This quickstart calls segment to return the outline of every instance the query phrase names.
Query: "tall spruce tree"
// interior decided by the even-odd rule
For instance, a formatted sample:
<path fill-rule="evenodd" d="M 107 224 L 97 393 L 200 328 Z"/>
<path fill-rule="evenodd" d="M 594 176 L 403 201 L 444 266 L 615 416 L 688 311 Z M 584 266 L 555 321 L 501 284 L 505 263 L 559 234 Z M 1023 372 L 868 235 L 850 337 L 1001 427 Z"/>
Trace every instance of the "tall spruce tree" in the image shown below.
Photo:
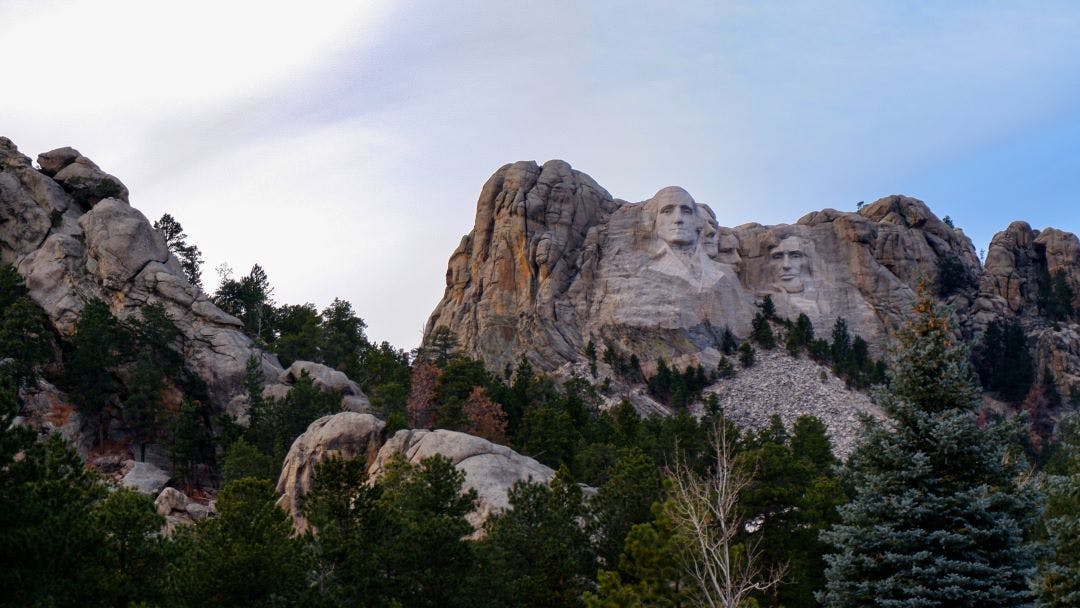
<path fill-rule="evenodd" d="M 1063 608 L 1080 605 L 1080 508 L 1080 413 L 1066 416 L 1061 422 L 1059 444 L 1044 469 L 1042 484 L 1048 498 L 1047 508 L 1044 515 L 1045 543 L 1048 550 L 1041 563 L 1036 583 L 1040 607 L 1051 608 Z"/>
<path fill-rule="evenodd" d="M 826 556 L 826 589 L 818 599 L 830 607 L 881 606 L 886 607 L 1001 607 L 1027 605 L 1032 600 L 1027 581 L 1033 571 L 1034 552 L 1023 536 L 1038 514 L 1038 494 L 1031 485 L 1018 483 L 1024 462 L 1009 440 L 1015 429 L 1006 423 L 979 428 L 974 409 L 979 395 L 964 347 L 955 339 L 948 315 L 924 292 L 915 307 L 915 317 L 900 333 L 893 379 L 889 389 L 879 394 L 879 400 L 890 421 L 865 420 L 860 444 L 847 463 L 855 497 L 839 509 L 841 521 L 821 535 L 834 552 Z"/>

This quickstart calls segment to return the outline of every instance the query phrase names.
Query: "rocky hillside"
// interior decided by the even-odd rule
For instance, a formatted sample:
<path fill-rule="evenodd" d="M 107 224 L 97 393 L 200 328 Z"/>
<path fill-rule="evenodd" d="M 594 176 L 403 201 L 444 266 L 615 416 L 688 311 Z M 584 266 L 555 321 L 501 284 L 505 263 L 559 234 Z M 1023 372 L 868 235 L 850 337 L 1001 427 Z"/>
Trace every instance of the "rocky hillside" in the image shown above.
<path fill-rule="evenodd" d="M 261 352 L 242 331 L 242 322 L 216 308 L 205 293 L 190 284 L 162 237 L 142 213 L 129 204 L 127 187 L 71 147 L 39 155 L 36 169 L 9 139 L 0 137 L 0 263 L 11 264 L 25 280 L 31 296 L 45 311 L 60 336 L 71 336 L 82 308 L 92 299 L 104 300 L 117 318 L 128 318 L 148 303 L 160 303 L 184 335 L 186 365 L 206 383 L 211 400 L 220 408 L 242 409 L 242 380 L 249 357 L 260 358 L 266 378 L 276 378 L 283 372 L 274 355 Z"/>
<path fill-rule="evenodd" d="M 1040 376 L 1049 368 L 1062 395 L 1080 380 L 1080 336 L 1066 317 L 1056 318 L 1047 308 L 1053 281 L 1060 278 L 1072 308 L 1080 303 L 1080 242 L 1075 235 L 1051 228 L 1037 231 L 1018 221 L 994 237 L 983 265 L 964 231 L 938 218 L 923 201 L 895 194 L 853 211 L 822 210 L 808 213 L 793 224 L 722 226 L 710 207 L 678 187 L 664 188 L 649 200 L 633 203 L 616 199 L 586 175 L 560 160 L 545 163 L 519 162 L 503 166 L 485 183 L 478 201 L 474 227 L 449 258 L 445 292 L 426 325 L 428 337 L 439 326 L 448 327 L 466 352 L 498 370 L 524 357 L 548 372 L 585 361 L 588 342 L 636 354 L 647 373 L 659 359 L 714 368 L 719 359 L 722 329 L 729 328 L 739 338 L 747 338 L 758 304 L 769 295 L 780 317 L 791 319 L 805 313 L 820 336 L 828 333 L 837 319 L 844 319 L 851 331 L 869 342 L 873 355 L 884 353 L 888 337 L 906 318 L 921 283 L 954 308 L 964 338 L 976 340 L 991 322 L 1017 320 L 1023 327 Z"/>

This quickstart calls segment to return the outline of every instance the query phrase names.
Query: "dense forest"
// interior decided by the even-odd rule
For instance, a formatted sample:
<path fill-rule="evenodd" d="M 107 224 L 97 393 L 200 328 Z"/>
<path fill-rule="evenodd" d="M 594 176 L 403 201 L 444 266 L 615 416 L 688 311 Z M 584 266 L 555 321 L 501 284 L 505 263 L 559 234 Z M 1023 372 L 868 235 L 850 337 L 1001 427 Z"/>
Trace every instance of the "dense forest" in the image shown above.
<path fill-rule="evenodd" d="M 210 406 L 205 386 L 184 366 L 184 337 L 161 307 L 147 305 L 136 318 L 116 319 L 103 302 L 88 302 L 70 339 L 57 337 L 11 267 L 0 268 L 0 564 L 0 606 L 786 606 L 1078 606 L 1080 598 L 1080 416 L 1068 416 L 1056 425 L 1042 415 L 1063 399 L 1051 381 L 1037 385 L 1020 329 L 995 323 L 971 349 L 955 340 L 948 309 L 922 297 L 889 362 L 871 360 L 867 343 L 838 321 L 826 340 L 804 318 L 780 319 L 766 297 L 745 343 L 725 331 L 720 366 L 679 369 L 662 361 L 648 377 L 635 356 L 608 345 L 587 345 L 590 375 L 559 381 L 534 371 L 527 360 L 495 373 L 460 353 L 452 333 L 440 327 L 413 353 L 368 341 L 363 320 L 343 299 L 326 306 L 276 304 L 268 275 L 257 265 L 240 278 L 224 270 L 213 300 L 284 364 L 312 360 L 342 371 L 359 383 L 389 433 L 410 427 L 460 430 L 512 448 L 558 470 L 551 484 L 520 482 L 510 491 L 511 510 L 492 516 L 477 533 L 464 517 L 476 507 L 476 493 L 463 490 L 464 475 L 441 456 L 413 465 L 399 458 L 377 479 L 367 479 L 363 461 L 329 460 L 320 466 L 303 511 L 312 526 L 299 536 L 276 503 L 275 483 L 288 447 L 315 419 L 340 410 L 340 396 L 320 391 L 304 376 L 281 399 L 263 397 L 260 367 L 253 359 L 248 367 L 249 416 L 243 423 Z M 836 458 L 823 423 L 806 415 L 786 429 L 778 417 L 761 430 L 738 430 L 702 389 L 754 365 L 754 350 L 776 348 L 820 362 L 857 390 L 871 390 L 888 419 L 865 419 L 857 449 L 844 463 Z M 40 377 L 65 389 L 102 447 L 120 424 L 139 459 L 150 444 L 167 446 L 175 482 L 192 496 L 214 497 L 218 515 L 165 533 L 152 498 L 120 488 L 89 468 L 59 435 L 39 436 L 17 422 L 22 400 Z M 599 407 L 612 379 L 597 374 L 598 359 L 672 409 L 672 416 L 641 417 L 627 401 L 611 409 Z M 201 255 L 168 215 L 157 223 L 194 284 L 201 282 Z M 1027 413 L 1005 418 L 980 409 L 979 393 L 985 387 Z M 691 414 L 693 403 L 703 403 L 703 416 Z"/>

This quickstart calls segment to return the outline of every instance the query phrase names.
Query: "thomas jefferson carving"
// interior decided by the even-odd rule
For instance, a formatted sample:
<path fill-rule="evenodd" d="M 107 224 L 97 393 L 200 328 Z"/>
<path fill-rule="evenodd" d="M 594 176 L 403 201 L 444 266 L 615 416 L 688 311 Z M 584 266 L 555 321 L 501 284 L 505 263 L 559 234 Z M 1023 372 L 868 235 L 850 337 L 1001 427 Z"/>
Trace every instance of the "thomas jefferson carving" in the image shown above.
<path fill-rule="evenodd" d="M 717 259 L 718 233 L 718 224 L 714 213 L 711 208 L 706 205 L 697 205 L 699 219 L 702 225 L 699 242 L 701 248 L 710 259 Z"/>

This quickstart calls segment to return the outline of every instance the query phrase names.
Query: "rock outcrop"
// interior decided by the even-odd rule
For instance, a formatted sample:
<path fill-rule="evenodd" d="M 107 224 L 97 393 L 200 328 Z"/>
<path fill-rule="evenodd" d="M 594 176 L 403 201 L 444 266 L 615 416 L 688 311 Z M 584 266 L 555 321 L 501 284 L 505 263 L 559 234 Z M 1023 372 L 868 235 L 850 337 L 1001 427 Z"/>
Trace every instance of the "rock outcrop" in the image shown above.
<path fill-rule="evenodd" d="M 552 469 L 507 447 L 464 433 L 441 430 L 400 430 L 383 445 L 369 469 L 369 477 L 377 478 L 394 455 L 401 454 L 407 462 L 414 464 L 437 454 L 446 458 L 465 474 L 464 490 L 475 489 L 478 496 L 478 508 L 465 517 L 478 530 L 490 516 L 509 507 L 508 492 L 517 481 L 550 482 L 555 473 Z"/>
<path fill-rule="evenodd" d="M 938 218 L 922 200 L 891 194 L 855 211 L 822 210 L 809 213 L 793 224 L 722 226 L 712 209 L 678 187 L 666 187 L 649 199 L 635 204 L 614 198 L 589 177 L 559 160 L 543 164 L 520 162 L 501 167 L 486 183 L 478 200 L 475 224 L 449 259 L 445 293 L 427 322 L 426 337 L 441 325 L 449 328 L 465 353 L 500 371 L 525 356 L 539 369 L 558 374 L 582 367 L 587 343 L 637 355 L 648 374 L 660 358 L 683 365 L 700 363 L 710 370 L 718 361 L 720 336 L 725 327 L 744 339 L 762 299 L 771 298 L 780 317 L 809 316 L 818 336 L 827 336 L 837 319 L 844 319 L 850 331 L 868 341 L 872 356 L 885 354 L 889 335 L 907 319 L 920 284 L 946 300 L 959 317 L 957 332 L 974 341 L 992 320 L 1020 319 L 1039 368 L 1052 370 L 1062 395 L 1080 383 L 1079 328 L 1046 319 L 1039 299 L 1048 277 L 1062 271 L 1074 293 L 1073 306 L 1080 305 L 1080 239 L 1057 229 L 1034 230 L 1024 222 L 1015 222 L 993 239 L 983 268 L 971 242 L 961 230 Z M 637 399 L 635 408 L 649 410 L 648 400 Z"/>
<path fill-rule="evenodd" d="M 558 160 L 541 166 L 520 162 L 500 168 L 485 185 L 478 202 L 475 226 L 450 258 L 445 295 L 427 322 L 428 333 L 442 325 L 452 328 L 465 352 L 498 370 L 524 356 L 546 371 L 583 358 L 586 343 L 613 343 L 647 363 L 690 356 L 715 365 L 720 334 L 724 326 L 745 337 L 759 301 L 769 295 L 781 316 L 808 315 L 820 333 L 828 331 L 839 317 L 879 350 L 885 336 L 904 320 L 920 283 L 936 285 L 943 259 L 957 260 L 972 280 L 981 272 L 971 240 L 936 217 L 922 201 L 898 195 L 886 197 L 856 212 L 828 210 L 810 213 L 792 225 L 721 227 L 712 210 L 678 187 L 665 188 L 647 201 L 632 203 L 614 199 L 588 177 Z"/>
<path fill-rule="evenodd" d="M 377 479 L 384 471 L 390 459 L 399 453 L 407 462 L 415 464 L 436 454 L 448 459 L 465 474 L 464 489 L 476 489 L 479 499 L 477 509 L 466 517 L 478 530 L 490 515 L 509 507 L 507 493 L 515 482 L 529 480 L 547 483 L 555 476 L 552 469 L 507 447 L 464 433 L 445 430 L 400 430 L 383 443 L 383 423 L 371 415 L 344 412 L 321 418 L 310 425 L 306 431 L 295 440 L 287 455 L 278 481 L 279 505 L 293 516 L 296 530 L 304 531 L 308 525 L 303 515 L 304 496 L 310 490 L 315 466 L 330 458 L 363 459 L 367 466 L 369 479 Z"/>
<path fill-rule="evenodd" d="M 170 479 L 170 475 L 164 471 L 147 462 L 129 461 L 126 466 L 128 470 L 121 480 L 121 485 L 135 490 L 145 495 L 156 496 L 163 489 Z"/>
<path fill-rule="evenodd" d="M 304 496 L 311 487 L 314 470 L 319 463 L 331 458 L 351 459 L 363 457 L 368 464 L 374 461 L 381 445 L 384 423 L 371 415 L 352 412 L 343 412 L 320 418 L 311 424 L 304 433 L 295 439 L 285 458 L 277 484 L 277 491 L 281 496 L 277 504 L 293 516 L 296 527 L 302 532 L 308 524 L 302 515 Z"/>
<path fill-rule="evenodd" d="M 143 214 L 128 204 L 128 192 L 122 183 L 72 148 L 63 148 L 39 155 L 39 170 L 8 139 L 0 137 L 0 262 L 12 264 L 23 277 L 33 299 L 44 309 L 57 332 L 69 337 L 86 302 L 94 298 L 107 302 L 115 315 L 124 318 L 139 314 L 141 305 L 160 302 L 186 338 L 185 359 L 190 369 L 207 384 L 212 402 L 222 409 L 239 396 L 246 363 L 252 355 L 261 360 L 266 378 L 277 378 L 282 371 L 274 356 L 260 351 L 242 331 L 241 322 L 217 308 L 203 292 L 189 283 L 177 260 L 168 250 L 163 239 Z"/>
<path fill-rule="evenodd" d="M 213 504 L 205 505 L 192 499 L 176 488 L 166 487 L 157 496 L 155 500 L 155 509 L 159 515 L 164 516 L 166 520 L 164 531 L 166 535 L 170 535 L 178 526 L 189 525 L 217 514 Z"/>

